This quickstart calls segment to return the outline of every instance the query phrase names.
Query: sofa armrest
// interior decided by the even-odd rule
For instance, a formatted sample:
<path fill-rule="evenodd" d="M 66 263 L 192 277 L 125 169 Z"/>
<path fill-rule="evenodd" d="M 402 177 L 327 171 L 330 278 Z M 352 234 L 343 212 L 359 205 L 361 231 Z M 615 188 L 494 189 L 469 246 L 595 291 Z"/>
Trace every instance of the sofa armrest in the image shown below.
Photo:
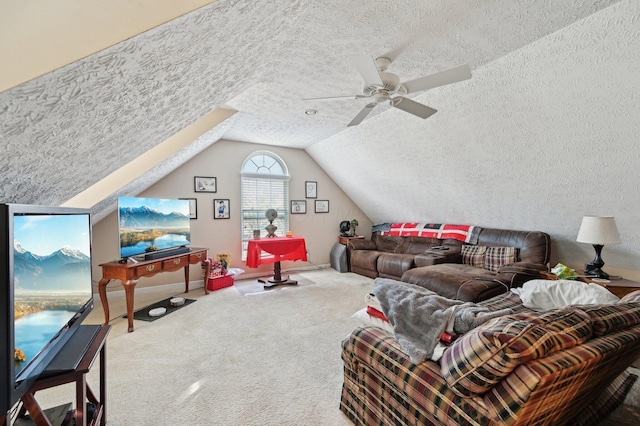
<path fill-rule="evenodd" d="M 522 262 L 517 262 L 515 263 L 502 266 L 497 272 L 495 278 L 504 283 L 508 283 L 512 287 L 521 287 L 526 282 L 533 279 L 541 279 L 540 273 L 548 270 L 546 265 L 536 263 Z"/>
<path fill-rule="evenodd" d="M 376 250 L 376 246 L 375 242 L 371 240 L 361 239 L 351 239 L 348 243 L 348 248 L 352 250 Z"/>

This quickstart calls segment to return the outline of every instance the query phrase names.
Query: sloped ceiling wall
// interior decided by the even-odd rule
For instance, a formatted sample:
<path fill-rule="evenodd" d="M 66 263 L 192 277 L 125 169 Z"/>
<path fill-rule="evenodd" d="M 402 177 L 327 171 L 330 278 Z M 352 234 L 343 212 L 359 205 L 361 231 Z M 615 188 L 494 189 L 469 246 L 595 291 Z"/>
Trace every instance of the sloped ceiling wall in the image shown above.
<path fill-rule="evenodd" d="M 295 8 L 288 3 L 264 2 L 222 1 L 150 30 L 141 37 L 135 37 L 103 51 L 0 94 L 0 128 L 7 155 L 0 156 L 0 200 L 7 202 L 59 205 L 100 180 L 122 165 L 160 143 L 238 94 L 258 79 L 286 36 Z M 230 22 L 238 28 L 253 28 L 252 32 L 230 31 Z M 217 139 L 208 139 L 208 146 Z M 155 175 L 155 181 L 165 175 Z"/>
<path fill-rule="evenodd" d="M 575 242 L 582 215 L 615 215 L 623 244 L 604 247 L 603 256 L 607 264 L 639 270 L 640 234 L 638 186 L 640 182 L 640 73 L 640 5 L 626 0 L 475 70 L 471 80 L 420 96 L 416 100 L 437 106 L 440 112 L 426 121 L 414 120 L 401 112 L 392 111 L 318 143 L 307 150 L 312 156 L 376 223 L 391 221 L 439 221 L 518 229 L 543 230 L 553 235 L 555 261 L 580 264 L 593 258 L 593 247 Z"/>

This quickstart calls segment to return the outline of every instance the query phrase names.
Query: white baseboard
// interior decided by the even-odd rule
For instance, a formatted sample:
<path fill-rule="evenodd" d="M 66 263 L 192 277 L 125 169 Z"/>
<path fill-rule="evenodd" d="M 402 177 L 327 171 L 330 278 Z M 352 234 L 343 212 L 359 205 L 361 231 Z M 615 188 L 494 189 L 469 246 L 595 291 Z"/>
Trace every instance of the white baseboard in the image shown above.
<path fill-rule="evenodd" d="M 154 285 L 134 288 L 136 294 L 153 292 L 164 291 L 179 294 L 184 293 L 184 282 L 177 283 L 174 283 L 158 285 Z M 330 268 L 330 264 L 324 264 L 320 265 L 306 266 L 298 268 L 292 268 L 282 271 L 282 273 L 288 273 L 310 271 Z M 250 279 L 263 277 L 270 274 L 267 272 L 260 273 L 254 273 L 248 274 L 244 273 L 239 276 L 239 279 Z M 193 281 L 189 281 L 189 288 L 190 290 L 204 287 L 204 280 L 197 280 Z M 107 294 L 124 297 L 124 289 L 119 290 L 113 290 L 107 291 Z M 94 299 L 99 299 L 98 291 L 94 290 Z"/>

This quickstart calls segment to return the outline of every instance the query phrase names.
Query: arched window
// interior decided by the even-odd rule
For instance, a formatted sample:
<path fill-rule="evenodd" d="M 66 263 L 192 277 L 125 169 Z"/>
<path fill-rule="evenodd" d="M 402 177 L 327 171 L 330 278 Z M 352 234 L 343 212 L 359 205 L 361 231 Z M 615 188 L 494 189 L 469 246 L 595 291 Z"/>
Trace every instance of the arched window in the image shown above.
<path fill-rule="evenodd" d="M 265 216 L 265 212 L 269 209 L 275 209 L 279 215 L 272 223 L 277 226 L 276 236 L 284 236 L 289 227 L 289 182 L 290 178 L 285 162 L 275 154 L 267 151 L 258 151 L 253 153 L 243 162 L 241 170 L 241 205 L 242 247 L 242 257 L 245 261 L 248 242 L 253 237 L 254 230 L 259 230 L 262 237 L 266 235 L 265 227 L 270 223 Z"/>

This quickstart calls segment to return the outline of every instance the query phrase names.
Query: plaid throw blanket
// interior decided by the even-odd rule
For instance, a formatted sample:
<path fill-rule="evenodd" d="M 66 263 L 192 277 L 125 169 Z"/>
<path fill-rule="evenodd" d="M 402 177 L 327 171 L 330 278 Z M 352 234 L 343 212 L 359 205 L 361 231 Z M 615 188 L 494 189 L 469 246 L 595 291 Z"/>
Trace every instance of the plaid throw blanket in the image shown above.
<path fill-rule="evenodd" d="M 411 222 L 405 222 L 403 223 L 391 223 L 389 228 L 381 231 L 381 235 L 404 236 L 417 236 L 441 239 L 456 239 L 467 243 L 476 244 L 481 227 L 469 225 L 446 224 Z"/>

